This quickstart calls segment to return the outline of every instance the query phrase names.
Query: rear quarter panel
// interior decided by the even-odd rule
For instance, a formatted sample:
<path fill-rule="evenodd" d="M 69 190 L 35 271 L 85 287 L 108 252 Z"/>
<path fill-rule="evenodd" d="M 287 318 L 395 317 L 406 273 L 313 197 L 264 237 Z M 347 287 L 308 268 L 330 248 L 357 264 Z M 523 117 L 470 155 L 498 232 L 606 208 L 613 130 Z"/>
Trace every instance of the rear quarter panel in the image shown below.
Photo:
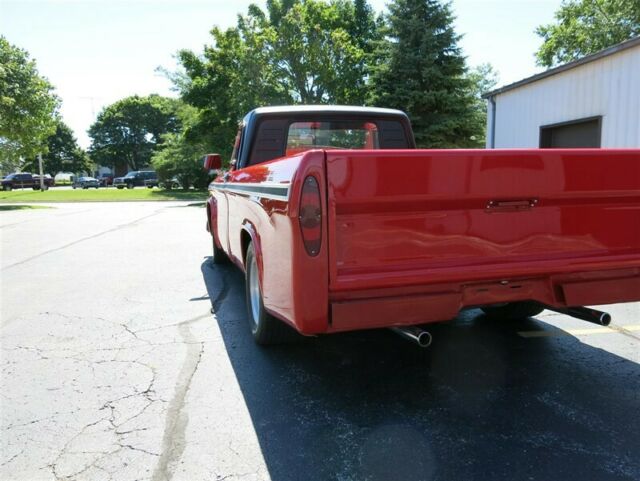
<path fill-rule="evenodd" d="M 302 154 L 270 161 L 231 172 L 226 183 L 224 195 L 228 204 L 228 246 L 223 247 L 243 270 L 248 238 L 254 243 L 260 272 L 265 307 L 270 313 L 295 326 L 300 332 L 309 334 L 326 331 L 328 311 L 328 276 L 327 261 L 328 257 L 326 215 L 323 216 L 323 240 L 318 257 L 309 257 L 302 242 L 298 220 L 298 210 L 302 183 L 308 174 L 318 179 L 324 203 L 326 189 L 323 151 L 310 151 Z M 257 192 L 249 193 L 241 189 L 288 185 L 287 199 L 271 198 Z M 221 197 L 219 192 L 214 194 L 216 198 Z M 326 214 L 326 203 L 323 208 Z"/>

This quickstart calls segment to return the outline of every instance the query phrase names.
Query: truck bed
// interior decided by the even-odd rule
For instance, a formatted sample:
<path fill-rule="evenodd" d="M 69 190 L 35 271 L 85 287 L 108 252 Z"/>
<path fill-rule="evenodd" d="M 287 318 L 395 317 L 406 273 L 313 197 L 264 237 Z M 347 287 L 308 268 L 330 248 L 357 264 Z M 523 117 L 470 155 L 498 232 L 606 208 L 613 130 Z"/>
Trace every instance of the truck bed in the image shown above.
<path fill-rule="evenodd" d="M 640 296 L 640 154 L 639 150 L 562 149 L 554 150 L 440 150 L 326 151 L 329 274 L 329 290 L 335 329 L 352 328 L 339 322 L 351 318 L 366 305 L 369 317 L 385 319 L 404 305 L 416 313 L 415 304 L 423 302 L 427 320 L 441 320 L 454 316 L 461 307 L 532 298 L 552 305 L 580 305 L 588 298 L 592 304 L 637 300 Z"/>

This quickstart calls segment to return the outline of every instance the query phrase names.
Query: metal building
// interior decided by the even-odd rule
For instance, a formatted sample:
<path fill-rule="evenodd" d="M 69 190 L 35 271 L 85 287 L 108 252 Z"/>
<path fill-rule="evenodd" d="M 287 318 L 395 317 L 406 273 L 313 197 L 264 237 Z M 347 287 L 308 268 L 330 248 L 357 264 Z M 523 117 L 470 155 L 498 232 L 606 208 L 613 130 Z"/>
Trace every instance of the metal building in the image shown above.
<path fill-rule="evenodd" d="M 487 148 L 588 147 L 607 147 L 611 148 L 640 147 L 640 36 L 576 61 L 563 65 L 484 94 L 488 102 L 487 129 Z"/>

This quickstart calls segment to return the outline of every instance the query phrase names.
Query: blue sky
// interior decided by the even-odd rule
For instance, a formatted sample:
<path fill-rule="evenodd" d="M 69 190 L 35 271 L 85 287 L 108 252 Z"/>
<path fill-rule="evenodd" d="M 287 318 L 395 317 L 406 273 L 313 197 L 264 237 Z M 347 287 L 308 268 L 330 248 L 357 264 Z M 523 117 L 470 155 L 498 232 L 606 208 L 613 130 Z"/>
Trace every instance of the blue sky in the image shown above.
<path fill-rule="evenodd" d="M 123 0 L 0 0 L 0 32 L 12 43 L 27 50 L 37 62 L 40 73 L 51 81 L 62 100 L 62 116 L 74 130 L 81 145 L 85 148 L 90 144 L 86 131 L 102 107 L 128 95 L 156 93 L 172 95 L 170 82 L 154 71 L 157 67 L 175 68 L 174 52 L 183 48 L 199 51 L 210 41 L 209 31 L 213 25 L 228 27 L 234 25 L 237 13 L 244 13 L 251 2 L 264 6 L 264 1 L 230 0 Z M 461 45 L 470 65 L 489 62 L 498 70 L 501 84 L 510 83 L 538 72 L 533 55 L 541 41 L 534 33 L 535 26 L 552 21 L 554 13 L 560 5 L 560 0 L 453 0 L 457 32 L 464 35 Z M 386 0 L 369 0 L 377 11 L 385 9 Z"/>

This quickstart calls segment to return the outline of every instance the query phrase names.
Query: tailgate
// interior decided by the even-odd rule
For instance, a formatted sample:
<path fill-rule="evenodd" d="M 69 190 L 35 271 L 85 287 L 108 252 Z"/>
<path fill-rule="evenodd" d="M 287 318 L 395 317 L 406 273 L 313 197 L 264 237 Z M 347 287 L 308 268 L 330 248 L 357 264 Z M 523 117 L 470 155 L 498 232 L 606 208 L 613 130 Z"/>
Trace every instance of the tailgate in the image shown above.
<path fill-rule="evenodd" d="M 532 275 L 574 272 L 585 270 L 633 267 L 640 266 L 640 150 L 450 150 L 376 151 L 327 151 L 330 287 L 332 291 L 443 283 Z"/>

